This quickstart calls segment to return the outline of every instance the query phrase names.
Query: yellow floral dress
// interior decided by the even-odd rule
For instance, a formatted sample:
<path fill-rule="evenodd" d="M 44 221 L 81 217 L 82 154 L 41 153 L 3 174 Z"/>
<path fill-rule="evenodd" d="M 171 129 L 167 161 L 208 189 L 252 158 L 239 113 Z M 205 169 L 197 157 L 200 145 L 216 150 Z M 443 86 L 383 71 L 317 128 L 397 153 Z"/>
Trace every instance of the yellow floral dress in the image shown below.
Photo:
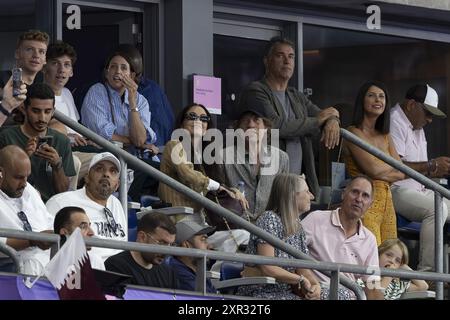
<path fill-rule="evenodd" d="M 376 237 L 377 245 L 380 245 L 384 240 L 397 238 L 397 231 L 396 216 L 393 204 L 391 191 L 390 190 L 390 183 L 382 180 L 373 180 L 374 187 L 373 202 L 371 206 L 367 211 L 363 217 L 363 223 Z M 353 177 L 361 174 L 365 174 L 359 167 L 349 152 L 344 152 L 344 160 L 348 174 Z M 385 140 L 389 148 L 389 142 L 388 135 L 385 135 Z M 374 156 L 371 156 L 378 162 L 382 163 L 382 161 Z"/>

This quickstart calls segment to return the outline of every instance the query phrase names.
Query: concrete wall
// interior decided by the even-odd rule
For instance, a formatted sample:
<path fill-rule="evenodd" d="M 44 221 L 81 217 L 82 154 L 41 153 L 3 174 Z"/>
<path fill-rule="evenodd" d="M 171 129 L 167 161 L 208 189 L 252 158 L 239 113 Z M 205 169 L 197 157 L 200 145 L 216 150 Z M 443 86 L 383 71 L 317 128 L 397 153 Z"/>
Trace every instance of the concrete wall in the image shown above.
<path fill-rule="evenodd" d="M 213 75 L 213 0 L 167 0 L 165 4 L 164 26 L 165 30 L 165 84 L 166 92 L 176 113 L 189 103 L 192 103 L 192 74 Z"/>

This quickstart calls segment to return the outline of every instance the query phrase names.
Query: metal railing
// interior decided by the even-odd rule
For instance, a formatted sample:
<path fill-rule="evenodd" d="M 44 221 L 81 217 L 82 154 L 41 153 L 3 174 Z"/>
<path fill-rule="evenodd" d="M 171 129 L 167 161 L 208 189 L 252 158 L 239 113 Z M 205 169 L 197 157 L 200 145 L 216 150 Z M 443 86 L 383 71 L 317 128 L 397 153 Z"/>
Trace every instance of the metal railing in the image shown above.
<path fill-rule="evenodd" d="M 301 252 L 294 247 L 275 237 L 251 223 L 222 207 L 198 193 L 187 187 L 137 158 L 126 151 L 117 147 L 112 143 L 75 121 L 56 110 L 54 116 L 58 120 L 120 158 L 122 158 L 130 165 L 140 170 L 177 191 L 187 196 L 192 200 L 209 210 L 233 223 L 266 241 L 275 247 L 287 253 L 296 258 L 305 260 L 316 261 L 312 257 Z M 361 299 L 364 297 L 364 293 L 359 286 L 345 276 L 339 276 L 339 282 L 354 292 L 357 297 Z M 332 276 L 327 271 L 323 273 Z"/>
<path fill-rule="evenodd" d="M 122 160 L 145 172 L 154 178 L 183 194 L 204 207 L 223 217 L 254 234 L 272 245 L 296 258 L 316 262 L 312 257 L 306 255 L 284 242 L 220 206 L 149 165 L 123 150 L 115 146 L 110 142 L 56 110 L 55 118 L 114 154 Z M 341 128 L 341 135 L 347 140 L 355 144 L 418 181 L 430 189 L 435 191 L 436 215 L 436 236 L 435 263 L 437 273 L 426 273 L 426 275 L 416 272 L 412 272 L 412 277 L 410 271 L 395 271 L 394 274 L 405 278 L 414 278 L 429 280 L 438 280 L 436 288 L 436 299 L 443 299 L 443 281 L 447 281 L 446 275 L 442 275 L 443 267 L 443 238 L 441 216 L 442 218 L 442 199 L 441 194 L 450 200 L 450 192 L 446 189 L 403 164 L 380 151 L 346 130 Z M 360 287 L 338 272 L 350 272 L 341 268 L 335 269 L 335 267 L 326 269 L 332 272 L 323 271 L 330 276 L 332 288 L 336 290 L 331 293 L 333 298 L 337 297 L 337 286 L 339 282 L 355 292 L 356 296 L 361 299 L 365 296 Z M 385 270 L 381 274 L 391 275 L 393 270 Z M 319 265 L 326 266 L 328 262 L 320 262 Z M 356 273 L 371 274 L 360 270 Z M 352 265 L 353 268 L 368 268 Z M 262 257 L 258 256 L 257 260 L 261 261 Z M 238 255 L 233 254 L 235 261 Z M 321 267 L 314 267 L 320 271 Z M 331 264 L 341 266 L 343 264 Z"/>
<path fill-rule="evenodd" d="M 431 272 L 410 271 L 401 269 L 379 268 L 366 267 L 352 264 L 346 264 L 318 261 L 310 261 L 299 259 L 279 258 L 237 253 L 229 253 L 210 250 L 205 250 L 165 246 L 161 245 L 110 240 L 86 237 L 84 239 L 87 246 L 133 251 L 145 252 L 176 256 L 187 256 L 199 258 L 198 264 L 205 265 L 208 258 L 211 259 L 229 261 L 238 261 L 250 264 L 261 265 L 275 265 L 273 266 L 313 269 L 323 272 L 330 271 L 333 275 L 330 288 L 330 300 L 333 287 L 337 288 L 337 280 L 339 272 L 369 275 L 396 277 L 407 279 L 415 279 L 450 282 L 450 275 Z M 58 244 L 60 240 L 60 235 L 0 228 L 0 237 L 14 238 L 48 242 Z M 206 272 L 197 272 L 197 282 L 203 286 L 196 290 L 206 295 Z"/>
<path fill-rule="evenodd" d="M 437 273 L 443 273 L 443 247 L 444 243 L 443 238 L 443 228 L 442 215 L 443 205 L 442 196 L 450 200 L 450 191 L 428 178 L 388 155 L 382 151 L 366 142 L 350 132 L 341 128 L 341 134 L 343 138 L 358 146 L 373 155 L 422 184 L 427 188 L 434 191 L 435 195 L 435 269 Z M 436 284 L 436 299 L 441 300 L 443 299 L 443 283 L 438 281 Z"/>
<path fill-rule="evenodd" d="M 21 273 L 22 271 L 22 264 L 20 263 L 20 259 L 18 258 L 18 254 L 16 250 L 13 248 L 7 245 L 6 243 L 0 242 L 0 252 L 5 254 L 5 255 L 11 259 L 15 266 L 15 269 L 16 273 Z"/>

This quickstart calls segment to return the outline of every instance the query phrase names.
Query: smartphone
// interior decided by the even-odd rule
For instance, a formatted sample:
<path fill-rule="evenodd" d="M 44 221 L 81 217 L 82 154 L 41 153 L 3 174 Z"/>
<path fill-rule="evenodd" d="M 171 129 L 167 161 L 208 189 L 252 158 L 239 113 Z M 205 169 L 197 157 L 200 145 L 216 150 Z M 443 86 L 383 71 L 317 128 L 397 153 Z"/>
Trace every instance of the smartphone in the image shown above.
<path fill-rule="evenodd" d="M 12 72 L 13 90 L 13 95 L 14 97 L 20 95 L 20 87 L 22 83 L 22 69 L 20 68 L 13 68 Z"/>
<path fill-rule="evenodd" d="M 39 137 L 38 143 L 37 144 L 37 148 L 41 148 L 43 146 L 41 145 L 48 144 L 50 146 L 52 146 L 53 137 L 51 136 L 45 136 L 43 137 Z"/>

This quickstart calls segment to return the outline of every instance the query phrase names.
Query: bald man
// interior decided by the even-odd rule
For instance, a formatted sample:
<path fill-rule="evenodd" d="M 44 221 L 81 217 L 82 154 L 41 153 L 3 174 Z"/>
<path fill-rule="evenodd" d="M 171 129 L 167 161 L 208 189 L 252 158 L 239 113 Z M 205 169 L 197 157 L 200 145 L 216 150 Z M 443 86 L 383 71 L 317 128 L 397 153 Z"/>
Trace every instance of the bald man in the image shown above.
<path fill-rule="evenodd" d="M 31 172 L 31 164 L 28 156 L 20 147 L 13 145 L 9 145 L 0 150 L 0 166 L 2 174 L 0 192 L 0 228 L 4 228 L 28 231 L 52 233 L 53 218 L 48 212 L 39 194 L 34 187 L 27 183 L 27 179 Z M 10 238 L 0 238 L 0 241 L 12 247 L 18 251 L 20 257 L 23 262 L 23 270 L 25 274 L 38 275 L 49 261 L 49 250 L 50 244 L 41 242 Z M 4 256 L 0 256 L 0 271 L 14 271 L 12 261 Z"/>

